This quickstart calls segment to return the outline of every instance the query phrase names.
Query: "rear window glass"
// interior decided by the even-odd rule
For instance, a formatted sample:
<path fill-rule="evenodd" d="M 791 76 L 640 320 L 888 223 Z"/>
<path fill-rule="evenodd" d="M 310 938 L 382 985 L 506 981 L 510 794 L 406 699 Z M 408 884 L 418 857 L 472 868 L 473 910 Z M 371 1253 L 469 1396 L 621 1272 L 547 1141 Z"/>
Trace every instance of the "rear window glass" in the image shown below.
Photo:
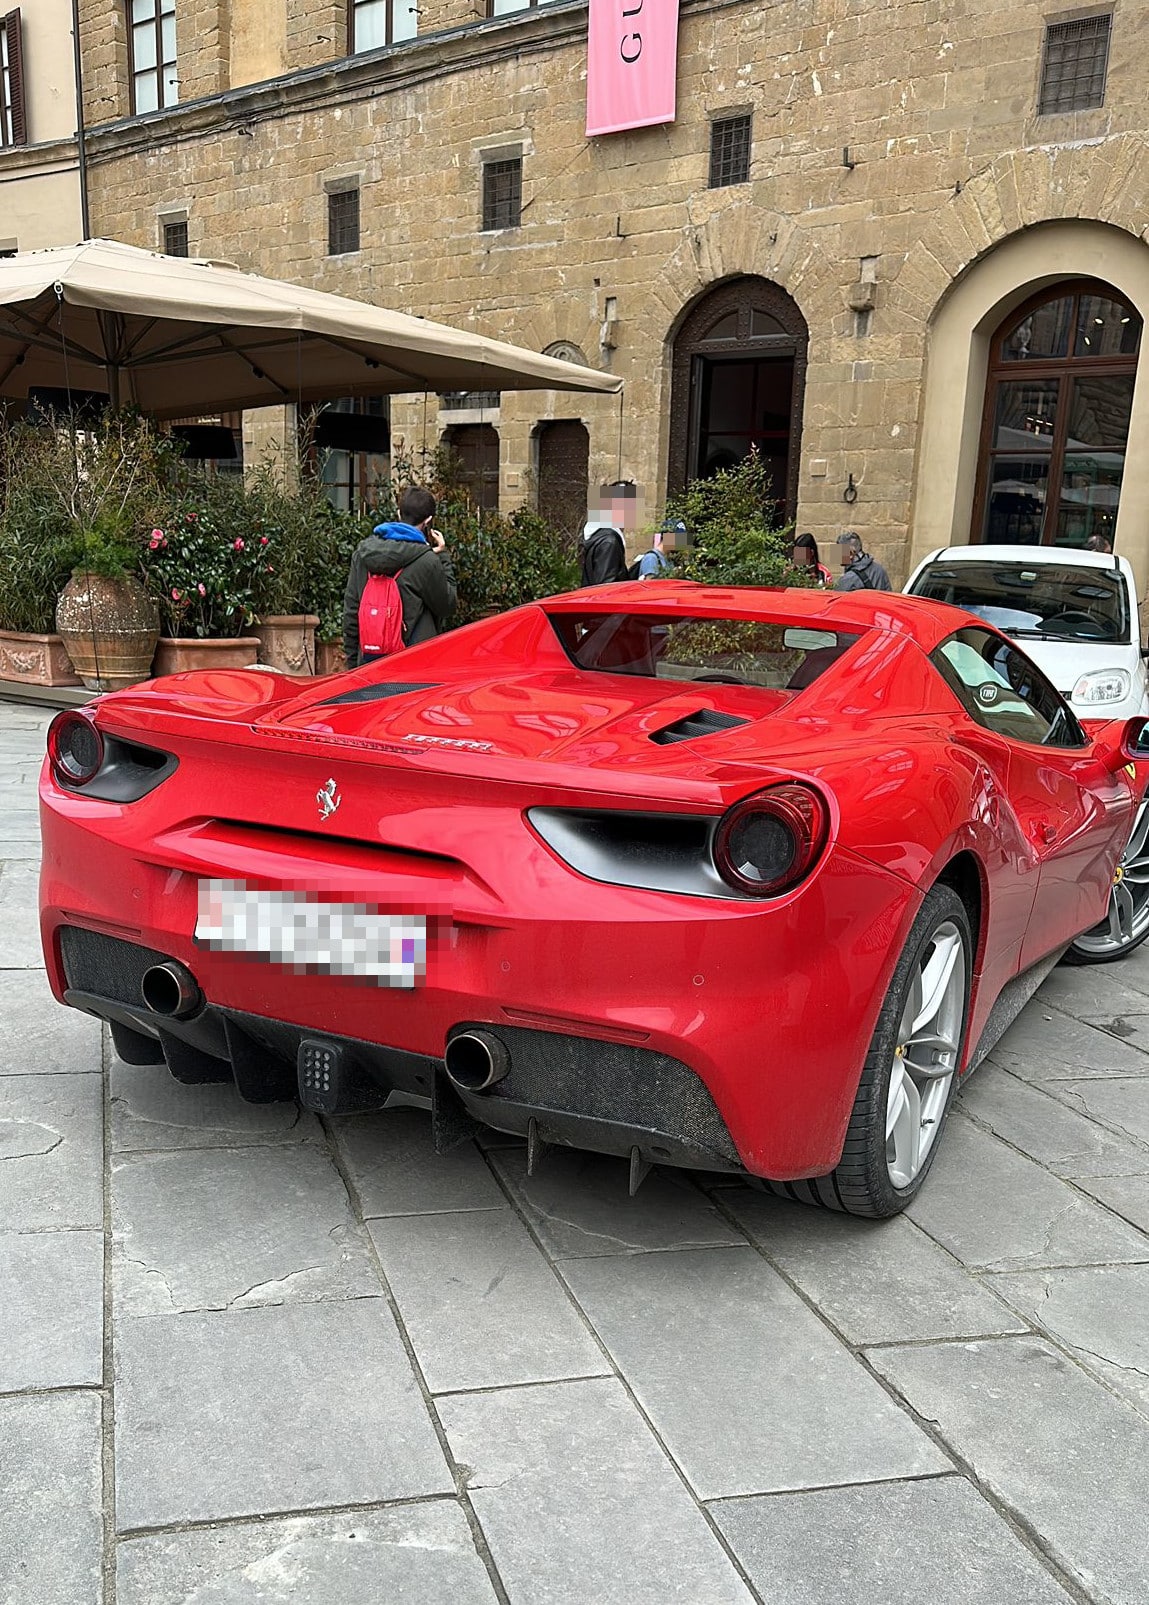
<path fill-rule="evenodd" d="M 670 680 L 736 684 L 775 690 L 799 691 L 809 685 L 859 639 L 858 634 L 755 620 L 590 612 L 550 614 L 549 619 L 564 649 L 578 668 Z"/>
<path fill-rule="evenodd" d="M 986 562 L 932 563 L 913 584 L 913 594 L 958 606 L 1014 637 L 1128 643 L 1130 624 L 1124 579 L 1118 571 L 1061 563 Z"/>

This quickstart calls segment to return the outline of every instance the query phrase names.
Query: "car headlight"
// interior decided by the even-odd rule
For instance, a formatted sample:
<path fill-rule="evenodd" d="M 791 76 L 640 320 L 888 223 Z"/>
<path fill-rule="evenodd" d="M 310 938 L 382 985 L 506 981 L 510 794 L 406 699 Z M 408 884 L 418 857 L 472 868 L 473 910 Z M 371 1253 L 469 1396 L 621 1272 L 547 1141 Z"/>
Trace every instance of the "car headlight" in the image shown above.
<path fill-rule="evenodd" d="M 1072 702 L 1088 705 L 1104 704 L 1121 701 L 1129 695 L 1131 681 L 1128 672 L 1122 669 L 1111 669 L 1087 674 L 1080 677 L 1074 686 L 1071 694 Z"/>

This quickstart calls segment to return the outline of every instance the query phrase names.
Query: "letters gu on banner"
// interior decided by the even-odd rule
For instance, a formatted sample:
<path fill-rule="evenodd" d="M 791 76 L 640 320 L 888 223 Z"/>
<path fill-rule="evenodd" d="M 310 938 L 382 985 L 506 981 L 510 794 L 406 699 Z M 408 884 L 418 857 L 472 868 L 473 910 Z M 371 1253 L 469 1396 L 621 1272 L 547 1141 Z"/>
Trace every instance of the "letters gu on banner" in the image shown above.
<path fill-rule="evenodd" d="M 674 121 L 679 0 L 589 0 L 587 91 L 587 136 L 598 135 Z"/>

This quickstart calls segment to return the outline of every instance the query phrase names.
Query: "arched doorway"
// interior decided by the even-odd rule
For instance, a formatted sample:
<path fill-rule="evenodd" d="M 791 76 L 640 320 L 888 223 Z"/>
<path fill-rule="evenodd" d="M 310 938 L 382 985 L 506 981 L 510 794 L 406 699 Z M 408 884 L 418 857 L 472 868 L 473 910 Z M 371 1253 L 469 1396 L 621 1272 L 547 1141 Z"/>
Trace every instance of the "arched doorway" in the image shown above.
<path fill-rule="evenodd" d="M 539 424 L 537 432 L 537 505 L 539 513 L 556 529 L 573 540 L 577 537 L 587 516 L 589 493 L 589 436 L 586 426 L 579 420 L 559 420 Z"/>
<path fill-rule="evenodd" d="M 742 459 L 756 448 L 769 469 L 781 515 L 792 519 L 796 510 L 802 411 L 808 335 L 807 326 L 798 306 L 779 286 L 758 277 L 742 277 L 717 286 L 691 307 L 674 338 L 670 427 L 669 487 L 678 491 L 690 478 L 707 476 Z"/>
<path fill-rule="evenodd" d="M 1143 321 L 1132 304 L 1113 287 L 1099 280 L 1078 280 L 1048 286 L 1009 315 L 991 340 L 971 535 L 972 541 L 1081 547 L 1095 533 L 1113 539 L 1119 505 Z"/>

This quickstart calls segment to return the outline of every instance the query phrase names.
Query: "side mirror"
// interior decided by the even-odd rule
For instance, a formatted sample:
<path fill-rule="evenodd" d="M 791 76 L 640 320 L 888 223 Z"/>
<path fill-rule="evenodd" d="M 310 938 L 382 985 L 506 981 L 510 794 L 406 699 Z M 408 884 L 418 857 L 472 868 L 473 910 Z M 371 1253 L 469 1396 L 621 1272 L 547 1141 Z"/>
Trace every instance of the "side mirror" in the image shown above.
<path fill-rule="evenodd" d="M 1149 719 L 1138 717 L 1125 722 L 1121 745 L 1122 758 L 1126 761 L 1149 760 Z"/>

